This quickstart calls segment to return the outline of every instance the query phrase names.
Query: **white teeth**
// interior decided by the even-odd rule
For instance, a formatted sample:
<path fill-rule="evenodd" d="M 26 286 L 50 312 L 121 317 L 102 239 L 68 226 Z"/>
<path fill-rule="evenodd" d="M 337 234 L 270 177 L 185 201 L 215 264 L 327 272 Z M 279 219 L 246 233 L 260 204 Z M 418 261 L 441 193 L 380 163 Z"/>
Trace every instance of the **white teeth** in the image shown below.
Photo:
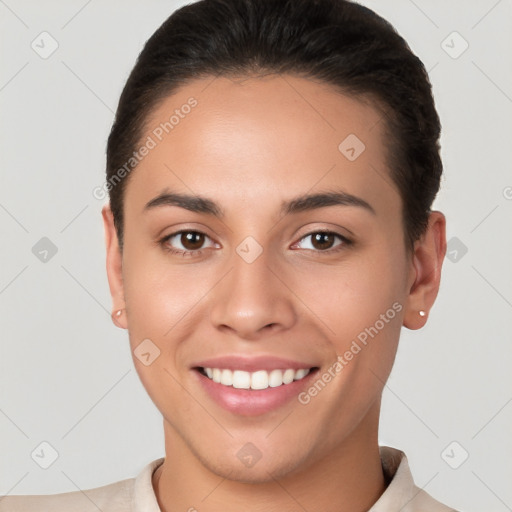
<path fill-rule="evenodd" d="M 252 373 L 251 378 L 251 389 L 255 389 L 260 390 L 265 389 L 269 387 L 269 379 L 268 372 L 262 370 Z"/>
<path fill-rule="evenodd" d="M 284 371 L 283 376 L 283 383 L 286 384 L 293 382 L 295 374 L 295 371 L 292 369 L 288 369 Z"/>
<path fill-rule="evenodd" d="M 207 377 L 217 383 L 227 386 L 232 386 L 237 389 L 245 389 L 262 390 L 271 387 L 277 387 L 288 384 L 296 380 L 300 380 L 310 373 L 310 369 L 287 369 L 283 370 L 277 369 L 268 372 L 264 370 L 259 370 L 252 373 L 240 370 L 234 370 L 214 368 L 204 368 Z"/>
<path fill-rule="evenodd" d="M 270 372 L 268 379 L 268 385 L 271 387 L 277 387 L 283 384 L 283 375 L 282 371 L 277 369 Z"/>
<path fill-rule="evenodd" d="M 221 372 L 221 376 L 220 383 L 227 386 L 231 386 L 232 384 L 232 371 L 228 369 L 223 369 Z"/>
<path fill-rule="evenodd" d="M 300 369 L 298 370 L 297 370 L 294 376 L 294 380 L 299 380 L 303 378 L 309 371 L 310 370 Z"/>
<path fill-rule="evenodd" d="M 241 389 L 250 389 L 251 385 L 251 374 L 247 372 L 243 371 L 235 370 L 233 373 L 233 382 L 232 384 L 234 388 Z"/>

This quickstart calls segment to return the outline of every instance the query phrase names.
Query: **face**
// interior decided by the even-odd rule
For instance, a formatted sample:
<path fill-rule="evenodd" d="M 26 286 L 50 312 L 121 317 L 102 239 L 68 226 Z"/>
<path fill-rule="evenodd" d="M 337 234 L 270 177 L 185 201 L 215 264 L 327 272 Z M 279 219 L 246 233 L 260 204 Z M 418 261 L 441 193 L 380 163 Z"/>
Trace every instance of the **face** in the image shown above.
<path fill-rule="evenodd" d="M 128 329 L 136 369 L 148 393 L 163 415 L 167 442 L 217 474 L 254 482 L 291 474 L 329 456 L 376 438 L 380 397 L 393 362 L 404 316 L 411 305 L 411 289 L 419 269 L 405 251 L 401 198 L 386 169 L 386 141 L 382 135 L 383 117 L 372 105 L 337 93 L 331 87 L 293 76 L 272 76 L 234 80 L 224 78 L 196 80 L 166 99 L 151 115 L 142 141 L 149 149 L 129 178 L 125 195 L 124 249 L 120 257 L 108 212 L 103 212 L 111 235 L 109 258 L 109 278 L 114 302 L 127 309 L 120 324 Z"/>

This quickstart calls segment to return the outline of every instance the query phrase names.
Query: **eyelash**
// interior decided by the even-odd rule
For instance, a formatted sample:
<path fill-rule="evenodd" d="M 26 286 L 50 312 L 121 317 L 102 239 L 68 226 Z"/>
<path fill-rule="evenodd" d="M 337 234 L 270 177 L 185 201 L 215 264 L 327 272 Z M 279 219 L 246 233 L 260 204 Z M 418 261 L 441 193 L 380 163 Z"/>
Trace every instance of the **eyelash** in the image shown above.
<path fill-rule="evenodd" d="M 203 235 L 208 238 L 211 238 L 203 232 L 196 230 L 181 230 L 165 236 L 158 242 L 166 252 L 174 255 L 178 255 L 184 257 L 197 257 L 203 255 L 203 249 L 192 250 L 181 250 L 172 248 L 167 245 L 167 241 L 179 235 L 187 233 L 191 233 Z"/>
<path fill-rule="evenodd" d="M 209 238 L 205 233 L 197 230 L 181 230 L 165 236 L 158 242 L 167 253 L 184 257 L 198 257 L 202 255 L 203 251 L 202 249 L 192 250 L 185 250 L 175 249 L 167 245 L 167 242 L 178 235 L 189 233 L 199 234 Z M 305 249 L 311 251 L 317 255 L 324 254 L 332 254 L 345 249 L 353 244 L 353 241 L 336 232 L 327 230 L 317 230 L 306 234 L 294 245 L 311 236 L 317 234 L 326 234 L 333 235 L 343 242 L 331 249 L 321 250 Z"/>

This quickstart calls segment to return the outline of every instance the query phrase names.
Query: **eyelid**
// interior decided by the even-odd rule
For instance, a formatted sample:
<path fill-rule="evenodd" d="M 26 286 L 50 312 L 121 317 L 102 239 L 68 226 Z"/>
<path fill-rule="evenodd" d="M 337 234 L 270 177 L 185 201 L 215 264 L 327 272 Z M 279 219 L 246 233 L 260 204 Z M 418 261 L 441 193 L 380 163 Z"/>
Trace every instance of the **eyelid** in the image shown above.
<path fill-rule="evenodd" d="M 175 236 L 187 233 L 193 233 L 202 235 L 210 239 L 213 239 L 208 234 L 200 230 L 196 229 L 181 229 L 172 233 L 171 233 L 164 238 L 168 238 L 167 239 L 175 237 Z"/>
<path fill-rule="evenodd" d="M 181 255 L 197 256 L 201 255 L 204 250 L 208 249 L 221 247 L 222 246 L 206 233 L 199 229 L 185 227 L 161 237 L 157 243 L 168 252 Z M 339 243 L 330 248 L 324 250 L 318 249 L 304 249 L 308 251 L 319 254 L 329 254 L 353 245 L 353 240 L 335 230 L 323 227 L 314 229 L 302 234 L 291 246 L 293 249 L 305 239 L 319 233 L 323 233 L 331 235 L 339 239 L 341 243 Z M 206 238 L 210 239 L 213 245 L 196 249 L 179 249 L 166 245 L 170 240 L 185 233 L 194 233 L 202 235 Z"/>
<path fill-rule="evenodd" d="M 212 229 L 202 223 L 190 222 L 178 222 L 174 224 L 170 225 L 166 225 L 166 227 L 160 230 L 155 234 L 155 238 L 160 239 L 172 235 L 179 233 L 186 232 L 197 232 L 209 237 L 211 238 L 213 237 L 207 233 L 214 233 Z M 165 236 L 161 234 L 166 232 L 169 232 Z"/>
<path fill-rule="evenodd" d="M 348 239 L 356 235 L 349 229 L 343 226 L 329 222 L 325 222 L 319 221 L 317 222 L 311 222 L 304 225 L 296 232 L 298 232 L 297 239 L 302 238 L 308 235 L 319 232 L 326 232 L 335 234 Z"/>
<path fill-rule="evenodd" d="M 304 249 L 306 250 L 321 254 L 326 253 L 334 252 L 338 249 L 345 248 L 349 246 L 353 245 L 354 242 L 346 236 L 338 232 L 331 229 L 319 228 L 308 232 L 303 234 L 297 241 L 292 244 L 292 248 L 296 246 L 305 239 L 316 234 L 321 233 L 329 234 L 334 236 L 341 240 L 341 242 L 333 247 L 325 250 L 311 249 Z"/>
<path fill-rule="evenodd" d="M 220 245 L 211 238 L 208 234 L 201 230 L 192 228 L 185 227 L 157 239 L 156 243 L 162 250 L 171 255 L 186 258 L 200 257 L 203 253 L 206 250 L 218 247 Z M 188 250 L 190 249 L 180 249 L 168 244 L 169 240 L 175 237 L 183 234 L 184 233 L 195 233 L 200 234 L 211 240 L 214 246 L 206 247 L 198 249 Z"/>

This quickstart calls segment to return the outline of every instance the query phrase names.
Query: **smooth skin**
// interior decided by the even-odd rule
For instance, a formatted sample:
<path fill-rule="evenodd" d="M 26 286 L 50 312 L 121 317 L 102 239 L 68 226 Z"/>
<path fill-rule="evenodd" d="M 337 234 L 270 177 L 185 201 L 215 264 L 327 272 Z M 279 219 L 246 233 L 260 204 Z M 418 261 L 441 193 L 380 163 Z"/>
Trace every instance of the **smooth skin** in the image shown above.
<path fill-rule="evenodd" d="M 378 428 L 382 389 L 393 365 L 402 325 L 417 330 L 428 320 L 418 312 L 430 310 L 437 295 L 446 247 L 445 216 L 436 210 L 430 214 L 428 230 L 408 256 L 405 248 L 401 199 L 386 167 L 386 141 L 383 136 L 384 117 L 374 105 L 341 94 L 330 86 L 288 74 L 234 78 L 205 78 L 191 82 L 163 101 L 149 118 L 142 141 L 192 97 L 199 103 L 131 172 L 125 195 L 124 247 L 121 255 L 109 205 L 102 209 L 107 250 L 107 269 L 114 310 L 125 308 L 116 325 L 128 330 L 132 352 L 147 337 L 160 349 L 160 356 L 147 367 L 134 357 L 134 365 L 147 392 L 163 416 L 166 460 L 153 476 L 153 485 L 162 512 L 196 509 L 202 512 L 259 511 L 367 511 L 386 489 L 378 448 Z M 204 392 L 192 367 L 199 360 L 228 354 L 278 356 L 312 363 L 322 375 L 365 329 L 377 321 L 397 301 L 403 308 L 306 406 L 294 399 L 273 412 L 247 417 L 223 409 Z M 306 194 L 342 190 L 365 200 L 376 212 L 354 205 L 333 205 L 282 215 L 281 204 Z M 144 210 L 145 204 L 165 190 L 210 199 L 224 212 L 222 217 L 170 205 Z M 351 133 L 365 143 L 365 150 L 352 162 L 337 147 Z M 264 250 L 254 262 L 248 264 L 235 250 L 250 235 Z M 253 467 L 246 467 L 236 454 L 247 443 L 252 443 L 263 455 Z M 206 236 L 166 238 L 179 230 L 199 231 Z M 317 242 L 314 233 L 327 230 L 337 234 Z M 168 251 L 188 250 L 185 255 Z"/>

